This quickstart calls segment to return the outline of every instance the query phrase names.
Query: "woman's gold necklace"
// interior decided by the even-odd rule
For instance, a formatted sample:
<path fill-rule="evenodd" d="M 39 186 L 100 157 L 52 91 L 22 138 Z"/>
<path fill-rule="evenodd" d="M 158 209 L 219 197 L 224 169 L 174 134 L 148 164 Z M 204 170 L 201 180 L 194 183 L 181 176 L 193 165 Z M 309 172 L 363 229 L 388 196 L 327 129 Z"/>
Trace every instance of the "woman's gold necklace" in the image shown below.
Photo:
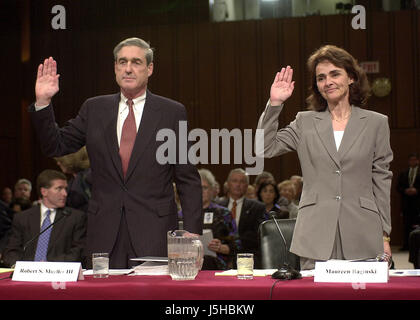
<path fill-rule="evenodd" d="M 339 122 L 343 122 L 343 121 L 348 119 L 351 115 L 352 110 L 350 110 L 350 113 L 345 117 L 341 119 L 335 119 L 332 114 L 331 112 L 330 112 L 332 120 L 335 121 Z"/>

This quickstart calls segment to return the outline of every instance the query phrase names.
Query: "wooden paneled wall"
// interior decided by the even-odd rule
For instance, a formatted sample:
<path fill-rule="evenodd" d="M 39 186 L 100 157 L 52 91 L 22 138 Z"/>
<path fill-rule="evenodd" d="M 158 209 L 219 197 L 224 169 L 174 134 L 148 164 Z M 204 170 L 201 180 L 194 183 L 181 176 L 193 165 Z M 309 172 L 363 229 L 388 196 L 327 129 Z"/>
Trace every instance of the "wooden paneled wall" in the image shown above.
<path fill-rule="evenodd" d="M 276 71 L 287 64 L 294 67 L 295 91 L 280 118 L 281 125 L 285 125 L 292 121 L 298 111 L 305 109 L 305 100 L 309 83 L 306 67 L 306 60 L 311 52 L 324 44 L 336 44 L 350 51 L 359 61 L 376 60 L 380 61 L 380 73 L 369 77 L 390 77 L 393 86 L 391 94 L 384 98 L 371 97 L 368 108 L 389 115 L 391 130 L 391 141 L 395 159 L 391 166 L 396 175 L 405 168 L 408 154 L 420 150 L 419 128 L 420 50 L 420 11 L 380 12 L 368 12 L 366 30 L 352 30 L 351 25 L 352 16 L 343 15 L 218 23 L 190 22 L 173 24 L 125 25 L 118 27 L 107 24 L 97 28 L 90 21 L 83 29 L 84 21 L 75 17 L 71 3 L 67 2 L 67 10 L 72 22 L 66 30 L 52 30 L 45 21 L 53 15 L 49 13 L 40 14 L 38 9 L 32 8 L 31 61 L 22 68 L 26 81 L 21 89 L 23 101 L 33 102 L 33 82 L 37 66 L 45 57 L 52 56 L 57 59 L 60 76 L 60 91 L 53 100 L 58 123 L 62 125 L 70 118 L 75 116 L 84 100 L 92 96 L 115 92 L 119 90 L 114 81 L 112 49 L 123 38 L 137 36 L 149 41 L 155 49 L 155 67 L 149 86 L 153 92 L 182 102 L 187 107 L 190 129 L 201 128 L 210 133 L 210 129 L 255 129 L 258 118 L 268 100 L 270 86 Z M 33 145 L 22 147 L 14 146 L 7 136 L 17 141 L 19 134 L 32 135 L 32 130 L 24 114 L 20 111 L 23 107 L 21 101 L 14 101 L 19 91 L 15 87 L 6 93 L 8 101 L 15 102 L 16 112 L 9 112 L 6 119 L 1 119 L 0 142 L 9 155 L 0 157 L 3 169 L 6 165 L 11 168 L 0 178 L 3 186 L 24 174 L 33 179 L 41 170 L 54 165 L 53 161 L 42 156 L 37 141 L 30 137 L 18 138 Z M 279 181 L 301 172 L 296 154 L 288 154 L 281 157 L 265 161 L 265 170 L 272 172 Z M 395 242 L 400 240 L 399 198 L 393 186 L 392 207 Z M 238 165 L 203 165 L 214 172 L 219 182 L 223 183 L 229 171 Z M 13 162 L 22 159 L 22 151 L 31 152 L 31 162 L 24 170 Z M 6 130 L 10 124 L 15 122 L 17 130 Z M 80 2 L 75 1 L 76 7 L 80 11 Z"/>
<path fill-rule="evenodd" d="M 2 104 L 0 122 L 0 185 L 2 189 L 5 186 L 12 186 L 21 172 L 21 168 L 19 164 L 22 157 L 19 158 L 19 142 L 22 135 L 21 107 L 20 98 L 23 88 L 23 82 L 22 80 L 23 70 L 20 57 L 21 47 L 20 39 L 21 29 L 19 15 L 20 5 L 15 1 L 4 1 L 0 7 L 0 43 L 2 43 L 0 54 L 2 65 L 0 73 L 0 81 L 2 93 Z"/>

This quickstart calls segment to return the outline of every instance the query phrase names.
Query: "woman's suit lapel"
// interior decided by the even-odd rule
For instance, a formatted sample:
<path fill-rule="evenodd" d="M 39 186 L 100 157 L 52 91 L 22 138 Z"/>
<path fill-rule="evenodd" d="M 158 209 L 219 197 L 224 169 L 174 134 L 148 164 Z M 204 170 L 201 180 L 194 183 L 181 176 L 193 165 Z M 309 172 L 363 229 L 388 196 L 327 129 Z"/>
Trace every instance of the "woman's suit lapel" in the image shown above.
<path fill-rule="evenodd" d="M 341 144 L 339 148 L 338 152 L 340 159 L 344 159 L 345 155 L 350 149 L 363 131 L 367 123 L 367 115 L 362 109 L 352 106 L 352 113 L 350 118 L 347 124 Z"/>
<path fill-rule="evenodd" d="M 356 141 L 366 125 L 367 121 L 367 115 L 360 108 L 352 106 L 352 113 L 346 126 L 342 140 L 338 152 L 336 147 L 332 125 L 332 122 L 330 114 L 328 110 L 317 112 L 314 119 L 316 130 L 322 142 L 328 153 L 339 169 L 341 166 L 341 161 Z"/>
<path fill-rule="evenodd" d="M 317 112 L 315 115 L 314 120 L 315 124 L 315 128 L 321 141 L 328 153 L 339 169 L 341 167 L 340 160 L 336 147 L 330 114 L 328 110 L 325 111 Z"/>

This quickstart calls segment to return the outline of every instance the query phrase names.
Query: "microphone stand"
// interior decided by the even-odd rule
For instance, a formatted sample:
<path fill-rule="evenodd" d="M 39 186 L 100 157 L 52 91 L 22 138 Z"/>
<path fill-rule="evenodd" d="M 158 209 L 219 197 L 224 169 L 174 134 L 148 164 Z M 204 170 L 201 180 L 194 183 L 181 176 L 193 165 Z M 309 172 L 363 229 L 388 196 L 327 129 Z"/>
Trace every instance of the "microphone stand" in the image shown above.
<path fill-rule="evenodd" d="M 272 274 L 272 279 L 289 280 L 299 279 L 302 277 L 299 271 L 296 270 L 288 264 L 288 254 L 287 243 L 282 231 L 276 219 L 276 214 L 274 211 L 270 211 L 270 213 L 269 213 L 274 221 L 274 222 L 284 244 L 284 252 L 285 256 L 284 263 L 282 267 Z"/>

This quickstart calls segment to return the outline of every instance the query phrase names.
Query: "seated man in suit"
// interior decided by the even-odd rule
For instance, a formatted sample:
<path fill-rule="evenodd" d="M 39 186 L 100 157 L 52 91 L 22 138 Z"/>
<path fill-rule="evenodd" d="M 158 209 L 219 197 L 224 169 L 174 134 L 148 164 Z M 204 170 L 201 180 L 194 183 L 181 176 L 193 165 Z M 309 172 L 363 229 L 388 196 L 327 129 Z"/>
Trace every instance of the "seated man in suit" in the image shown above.
<path fill-rule="evenodd" d="M 10 209 L 8 204 L 1 200 L 0 201 L 0 258 L 1 260 L 2 253 L 7 243 L 8 237 L 10 233 L 11 225 L 13 218 L 13 211 Z"/>
<path fill-rule="evenodd" d="M 398 176 L 397 189 L 401 196 L 401 200 L 403 220 L 403 247 L 400 249 L 404 251 L 409 249 L 409 235 L 416 227 L 416 225 L 420 224 L 420 171 L 419 169 L 420 159 L 417 154 L 410 154 L 408 158 L 408 163 L 409 167 Z"/>
<path fill-rule="evenodd" d="M 3 256 L 4 265 L 13 266 L 18 260 L 29 261 L 82 261 L 82 253 L 85 244 L 86 230 L 86 214 L 78 210 L 65 207 L 67 195 L 66 189 L 67 185 L 66 177 L 63 173 L 53 170 L 45 170 L 37 177 L 37 190 L 41 199 L 40 205 L 35 206 L 16 215 L 13 220 L 11 234 Z M 44 230 L 53 224 L 48 230 L 40 234 Z"/>
<path fill-rule="evenodd" d="M 260 224 L 264 219 L 265 207 L 263 203 L 255 200 L 245 198 L 249 182 L 249 178 L 243 169 L 238 168 L 230 171 L 227 181 L 228 196 L 219 199 L 218 204 L 228 208 L 232 213 L 238 227 L 239 236 L 242 246 L 241 252 L 254 253 L 254 267 L 258 269 L 261 265 L 260 260 L 260 254 L 258 236 L 258 229 Z"/>

